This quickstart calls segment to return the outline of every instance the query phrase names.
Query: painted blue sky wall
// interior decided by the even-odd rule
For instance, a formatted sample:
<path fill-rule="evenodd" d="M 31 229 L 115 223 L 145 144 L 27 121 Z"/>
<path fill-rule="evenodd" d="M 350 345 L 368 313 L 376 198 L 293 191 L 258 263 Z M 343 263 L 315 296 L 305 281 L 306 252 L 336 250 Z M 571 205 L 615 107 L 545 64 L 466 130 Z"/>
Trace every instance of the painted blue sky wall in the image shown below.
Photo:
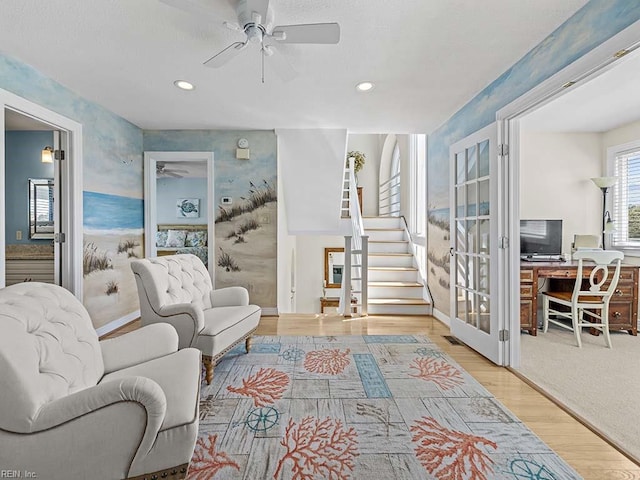
<path fill-rule="evenodd" d="M 85 266 L 83 278 L 83 301 L 96 328 L 130 315 L 139 308 L 133 275 L 129 267 L 130 259 L 141 254 L 143 221 L 142 130 L 99 105 L 85 99 L 21 61 L 0 54 L 0 87 L 80 123 L 83 129 L 83 166 L 84 248 Z M 92 252 L 92 257 L 104 259 L 105 268 L 87 269 L 87 265 L 94 263 L 86 261 L 88 249 Z M 136 245 L 126 251 L 121 250 L 124 240 Z M 89 201 L 97 198 L 110 201 Z M 123 204 L 127 205 L 126 209 L 119 208 Z"/>
<path fill-rule="evenodd" d="M 216 206 L 215 243 L 216 266 L 214 279 L 216 288 L 236 285 L 245 286 L 249 290 L 250 302 L 265 308 L 275 308 L 277 304 L 277 153 L 276 136 L 273 131 L 179 130 L 175 131 L 144 131 L 144 151 L 214 151 L 214 193 Z M 220 215 L 220 197 L 233 197 L 233 208 L 251 205 L 251 199 L 259 197 L 269 191 L 268 202 L 256 208 L 249 208 L 243 213 L 227 218 Z M 251 160 L 240 160 L 236 158 L 236 146 L 239 138 L 246 138 L 249 142 Z M 223 257 L 230 258 L 231 264 L 224 265 Z M 223 206 L 226 211 L 233 211 L 229 206 Z M 256 227 L 247 229 L 249 223 Z"/>
<path fill-rule="evenodd" d="M 592 0 L 512 66 L 457 112 L 445 123 L 428 137 L 428 211 L 440 213 L 449 206 L 449 149 L 450 145 L 493 122 L 497 111 L 602 43 L 640 19 L 640 2 L 625 0 Z M 436 308 L 448 314 L 449 310 L 448 298 L 434 299 Z M 446 252 L 431 245 L 429 252 L 430 259 L 443 259 Z M 428 281 L 432 292 L 443 289 L 437 275 L 432 275 Z M 430 223 L 430 234 L 441 235 L 436 226 Z"/>

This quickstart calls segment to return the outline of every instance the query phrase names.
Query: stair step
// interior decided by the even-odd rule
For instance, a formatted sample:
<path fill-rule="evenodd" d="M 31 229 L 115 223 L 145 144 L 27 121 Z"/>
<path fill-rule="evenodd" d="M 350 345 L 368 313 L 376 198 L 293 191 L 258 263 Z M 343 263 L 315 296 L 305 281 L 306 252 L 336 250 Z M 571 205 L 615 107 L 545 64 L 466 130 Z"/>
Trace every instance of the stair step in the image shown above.
<path fill-rule="evenodd" d="M 430 303 L 421 298 L 368 298 L 368 305 L 430 305 Z"/>
<path fill-rule="evenodd" d="M 413 271 L 417 272 L 418 270 L 417 268 L 413 267 L 390 266 L 389 266 L 378 266 L 374 267 L 369 267 L 369 270 L 388 271 L 386 272 L 399 271 Z"/>
<path fill-rule="evenodd" d="M 398 243 L 408 244 L 409 242 L 406 240 L 372 240 L 367 243 L 380 243 L 382 244 L 389 243 L 393 244 Z"/>
<path fill-rule="evenodd" d="M 420 287 L 424 286 L 420 283 L 416 282 L 390 281 L 371 281 L 367 283 L 369 287 Z"/>
<path fill-rule="evenodd" d="M 410 253 L 400 252 L 369 252 L 368 256 L 396 256 L 405 257 L 409 256 L 411 257 L 414 255 Z"/>

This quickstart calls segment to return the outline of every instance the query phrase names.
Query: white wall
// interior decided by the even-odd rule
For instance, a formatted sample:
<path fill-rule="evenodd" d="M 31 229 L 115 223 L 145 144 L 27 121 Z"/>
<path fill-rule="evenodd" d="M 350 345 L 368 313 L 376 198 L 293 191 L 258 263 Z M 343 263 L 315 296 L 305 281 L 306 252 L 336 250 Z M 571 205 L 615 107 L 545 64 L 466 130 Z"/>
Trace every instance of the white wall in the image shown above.
<path fill-rule="evenodd" d="M 378 216 L 378 210 L 379 169 L 380 165 L 380 135 L 376 134 L 349 134 L 347 141 L 347 151 L 359 151 L 365 154 L 366 159 L 364 167 L 358 174 L 358 185 L 363 187 L 362 193 L 363 199 L 363 216 Z"/>
<path fill-rule="evenodd" d="M 410 177 L 409 154 L 409 135 L 396 135 L 400 152 L 401 194 L 401 198 L 400 215 L 404 216 L 406 220 L 409 218 L 410 202 L 410 184 L 411 180 Z"/>
<path fill-rule="evenodd" d="M 297 252 L 296 261 L 296 313 L 320 313 L 320 299 L 322 293 L 324 274 L 324 247 L 344 247 L 344 236 L 305 236 L 296 237 L 296 248 Z M 327 296 L 339 296 L 339 289 L 327 289 Z"/>
<path fill-rule="evenodd" d="M 602 209 L 602 193 L 589 179 L 603 175 L 602 158 L 602 135 L 597 133 L 537 133 L 522 131 L 520 138 L 520 219 L 563 219 L 563 252 L 570 252 L 570 247 L 574 234 L 586 234 L 601 235 Z"/>
<path fill-rule="evenodd" d="M 280 167 L 279 176 L 284 193 L 288 234 L 324 234 L 338 232 L 340 228 L 340 209 L 346 156 L 347 132 L 341 129 L 279 129 L 275 131 L 277 136 L 278 160 Z"/>
<path fill-rule="evenodd" d="M 606 162 L 607 148 L 614 146 L 623 144 L 640 139 L 640 121 L 634 122 L 609 131 L 602 134 L 602 175 L 605 175 L 606 169 Z"/>

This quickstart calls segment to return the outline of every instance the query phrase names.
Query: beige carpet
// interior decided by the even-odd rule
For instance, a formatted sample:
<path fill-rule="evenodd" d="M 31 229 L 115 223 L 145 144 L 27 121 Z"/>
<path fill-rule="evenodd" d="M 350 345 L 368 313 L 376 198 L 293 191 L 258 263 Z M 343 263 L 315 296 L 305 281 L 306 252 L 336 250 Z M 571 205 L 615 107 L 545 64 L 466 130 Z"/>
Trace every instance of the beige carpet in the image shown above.
<path fill-rule="evenodd" d="M 581 349 L 576 346 L 573 332 L 550 325 L 546 334 L 539 330 L 537 338 L 524 333 L 521 337 L 522 351 L 520 372 L 607 436 L 616 445 L 640 462 L 640 336 L 635 337 L 623 332 L 612 332 L 613 349 L 606 348 L 603 337 L 590 335 L 584 330 Z"/>

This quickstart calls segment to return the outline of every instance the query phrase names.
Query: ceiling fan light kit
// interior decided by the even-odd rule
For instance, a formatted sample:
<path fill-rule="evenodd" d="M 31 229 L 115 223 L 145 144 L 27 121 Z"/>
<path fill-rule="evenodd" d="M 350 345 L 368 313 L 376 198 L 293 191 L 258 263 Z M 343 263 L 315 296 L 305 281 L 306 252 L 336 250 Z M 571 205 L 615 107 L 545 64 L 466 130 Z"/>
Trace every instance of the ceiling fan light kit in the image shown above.
<path fill-rule="evenodd" d="M 336 23 L 321 23 L 273 26 L 274 13 L 270 5 L 270 0 L 237 0 L 236 7 L 237 23 L 226 21 L 222 24 L 232 30 L 244 32 L 245 40 L 232 43 L 204 62 L 205 66 L 216 68 L 222 67 L 242 52 L 250 43 L 260 46 L 262 61 L 262 80 L 264 84 L 264 57 L 270 57 L 270 63 L 278 75 L 286 81 L 295 77 L 295 72 L 289 63 L 277 50 L 278 44 L 337 44 L 340 39 L 340 26 Z M 210 8 L 203 5 L 194 4 L 193 0 L 160 0 L 167 4 L 185 11 L 201 16 L 204 9 Z M 213 16 L 213 10 L 209 16 Z"/>

